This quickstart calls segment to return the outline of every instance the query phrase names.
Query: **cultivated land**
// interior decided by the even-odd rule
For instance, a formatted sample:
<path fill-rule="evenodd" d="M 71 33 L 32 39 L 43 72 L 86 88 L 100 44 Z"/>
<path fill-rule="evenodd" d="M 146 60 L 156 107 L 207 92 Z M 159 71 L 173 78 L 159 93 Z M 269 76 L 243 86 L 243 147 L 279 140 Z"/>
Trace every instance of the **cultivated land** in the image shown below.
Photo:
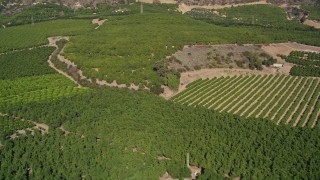
<path fill-rule="evenodd" d="M 168 179 L 172 178 L 215 179 L 320 179 L 320 141 L 319 120 L 320 110 L 319 31 L 295 21 L 288 21 L 283 8 L 267 5 L 249 5 L 217 10 L 209 15 L 198 9 L 184 14 L 177 12 L 178 5 L 166 4 L 143 4 L 144 13 L 140 14 L 140 2 L 126 5 L 110 5 L 99 4 L 94 8 L 82 8 L 75 10 L 52 4 L 39 4 L 12 16 L 0 15 L 0 24 L 4 27 L 0 32 L 0 179 Z M 279 69 L 268 67 L 275 59 L 285 67 Z M 161 87 L 166 89 L 168 99 L 179 92 L 169 101 L 158 96 L 162 91 Z M 185 72 L 178 72 L 183 67 Z M 314 18 L 317 14 L 309 15 Z"/>
<path fill-rule="evenodd" d="M 288 124 L 295 127 L 298 126 L 304 127 L 305 126 L 314 127 L 317 123 L 320 117 L 320 100 L 319 102 L 320 94 L 319 78 L 307 78 L 286 76 L 282 75 L 278 76 L 270 75 L 252 75 L 250 76 L 239 76 L 215 78 L 208 80 L 197 81 L 197 82 L 190 85 L 186 90 L 172 98 L 173 102 L 190 106 L 202 106 L 206 108 L 215 110 L 219 112 L 227 112 L 239 115 L 245 117 L 250 117 L 265 118 L 269 119 L 277 124 Z M 315 114 L 315 116 L 310 116 L 311 114 Z"/>

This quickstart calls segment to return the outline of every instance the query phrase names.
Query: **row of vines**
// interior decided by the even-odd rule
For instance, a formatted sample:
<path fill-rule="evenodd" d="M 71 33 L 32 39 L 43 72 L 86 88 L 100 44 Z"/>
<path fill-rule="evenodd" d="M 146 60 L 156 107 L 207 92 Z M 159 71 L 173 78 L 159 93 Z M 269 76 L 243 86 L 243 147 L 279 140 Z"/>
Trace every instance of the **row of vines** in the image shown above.
<path fill-rule="evenodd" d="M 320 117 L 320 110 L 319 106 L 320 90 L 319 79 L 303 77 L 298 77 L 279 75 L 259 75 L 253 76 L 243 76 L 223 77 L 210 79 L 199 80 L 189 85 L 186 90 L 172 98 L 173 102 L 190 106 L 201 106 L 221 112 L 226 112 L 236 114 L 245 117 L 253 117 L 270 119 L 272 121 L 278 124 L 287 124 L 294 127 L 298 126 L 301 127 L 314 127 L 317 123 Z"/>

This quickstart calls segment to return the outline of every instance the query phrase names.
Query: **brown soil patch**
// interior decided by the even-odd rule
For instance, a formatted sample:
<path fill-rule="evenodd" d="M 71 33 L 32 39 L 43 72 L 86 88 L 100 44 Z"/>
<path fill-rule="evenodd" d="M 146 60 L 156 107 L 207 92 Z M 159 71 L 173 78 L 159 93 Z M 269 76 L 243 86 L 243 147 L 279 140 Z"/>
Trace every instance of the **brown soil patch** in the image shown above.
<path fill-rule="evenodd" d="M 59 128 L 62 132 L 63 130 L 64 135 L 66 136 L 72 132 L 68 131 L 61 125 Z"/>
<path fill-rule="evenodd" d="M 177 4 L 178 2 L 174 0 L 140 0 L 140 2 L 152 4 L 156 1 L 162 4 Z"/>
<path fill-rule="evenodd" d="M 308 20 L 308 19 L 304 21 L 304 24 L 310 26 L 311 26 L 318 29 L 320 28 L 320 23 L 316 21 L 310 20 Z"/>
<path fill-rule="evenodd" d="M 261 1 L 249 3 L 243 3 L 233 4 L 217 5 L 219 4 L 211 5 L 202 6 L 198 5 L 187 5 L 183 3 L 179 5 L 179 6 L 178 10 L 184 14 L 185 13 L 189 11 L 190 11 L 195 8 L 212 9 L 220 9 L 234 7 L 248 5 L 266 4 L 272 4 L 270 3 L 269 3 L 265 0 L 263 0 Z"/>
<path fill-rule="evenodd" d="M 47 38 L 49 42 L 48 45 L 49 46 L 55 47 L 58 48 L 56 42 L 62 40 L 62 39 L 67 40 L 71 39 L 70 38 L 69 36 L 56 36 L 54 37 L 49 37 Z"/>
<path fill-rule="evenodd" d="M 158 179 L 161 180 L 179 180 L 177 179 L 172 178 L 172 176 L 167 172 L 165 172 L 165 174 Z"/>
<path fill-rule="evenodd" d="M 158 158 L 156 159 L 161 160 L 171 160 L 171 159 L 164 156 L 158 156 Z"/>
<path fill-rule="evenodd" d="M 138 152 L 138 149 L 136 147 L 132 149 L 132 152 Z"/>
<path fill-rule="evenodd" d="M 94 28 L 97 29 L 101 26 L 107 21 L 109 21 L 107 19 L 101 20 L 97 19 L 93 19 L 92 21 L 92 25 L 93 24 L 99 25 L 98 26 Z"/>
<path fill-rule="evenodd" d="M 197 175 L 200 174 L 201 174 L 201 170 L 203 170 L 199 167 L 195 166 L 189 166 L 189 168 L 191 172 L 191 179 L 196 179 Z"/>
<path fill-rule="evenodd" d="M 258 59 L 256 60 L 264 61 L 269 59 L 270 55 L 262 49 L 261 50 L 261 45 L 246 45 L 228 44 L 223 45 L 202 45 L 186 46 L 180 51 L 178 51 L 168 58 L 170 63 L 168 67 L 176 69 L 181 72 L 182 71 L 187 71 L 200 69 L 213 68 L 230 68 L 228 67 L 237 68 L 241 68 L 248 69 L 250 62 L 248 58 L 248 54 Z"/>

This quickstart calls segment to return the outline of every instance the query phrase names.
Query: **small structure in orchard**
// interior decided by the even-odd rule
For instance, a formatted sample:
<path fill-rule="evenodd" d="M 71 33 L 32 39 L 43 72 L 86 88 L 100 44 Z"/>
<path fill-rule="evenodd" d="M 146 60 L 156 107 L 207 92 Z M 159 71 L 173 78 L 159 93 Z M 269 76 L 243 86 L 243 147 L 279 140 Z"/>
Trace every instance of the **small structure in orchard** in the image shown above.
<path fill-rule="evenodd" d="M 276 63 L 272 65 L 272 66 L 276 68 L 281 68 L 285 66 L 283 64 Z"/>

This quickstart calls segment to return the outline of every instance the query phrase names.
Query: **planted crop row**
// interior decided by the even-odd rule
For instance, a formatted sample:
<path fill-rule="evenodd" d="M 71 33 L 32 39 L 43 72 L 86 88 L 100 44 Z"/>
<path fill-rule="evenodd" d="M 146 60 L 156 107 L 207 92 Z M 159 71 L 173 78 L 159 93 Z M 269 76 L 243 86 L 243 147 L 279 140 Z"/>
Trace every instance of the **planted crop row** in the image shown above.
<path fill-rule="evenodd" d="M 320 114 L 320 101 L 318 96 L 318 99 L 313 111 L 310 118 L 308 123 L 307 126 L 309 127 L 313 127 L 319 124 Z"/>
<path fill-rule="evenodd" d="M 226 80 L 225 80 L 219 84 L 217 84 L 217 86 L 212 88 L 211 90 L 207 92 L 205 97 L 200 100 L 202 101 L 198 101 L 198 105 L 200 106 L 203 106 L 207 104 L 216 93 L 218 93 L 218 89 L 228 86 L 228 85 L 230 82 L 229 80 L 229 82 Z"/>
<path fill-rule="evenodd" d="M 185 93 L 181 94 L 183 93 L 178 94 L 171 99 L 174 101 L 179 100 L 181 98 L 187 95 L 187 93 L 189 93 L 193 92 L 193 90 L 197 87 L 198 87 L 202 84 L 209 80 L 210 79 L 201 80 L 203 79 L 199 79 L 191 83 L 186 86 L 187 89 L 186 89 Z"/>
<path fill-rule="evenodd" d="M 20 78 L 13 80 L 0 80 L 0 97 L 15 95 L 27 92 L 32 91 L 48 88 L 51 88 L 61 86 L 72 86 L 75 84 L 74 83 L 66 78 L 62 75 L 56 74 L 51 75 L 37 76 L 32 77 Z"/>
<path fill-rule="evenodd" d="M 283 78 L 283 76 L 275 76 L 272 80 L 273 82 L 269 87 L 265 89 L 265 94 L 264 92 L 260 98 L 259 98 L 258 102 L 254 105 L 256 108 L 252 110 L 252 114 L 249 116 L 257 117 L 261 113 L 263 109 L 265 109 L 267 105 L 271 102 L 271 98 L 272 99 L 276 89 L 282 87 L 278 85 L 286 78 Z"/>
<path fill-rule="evenodd" d="M 279 98 L 279 101 L 277 101 L 276 105 L 273 107 L 269 114 L 267 114 L 268 117 L 273 120 L 275 115 L 276 115 L 286 100 L 287 100 L 289 94 L 290 97 L 290 93 L 292 93 L 301 82 L 301 79 L 297 78 L 297 80 L 293 82 L 293 83 L 289 88 L 284 94 L 281 94 L 281 98 Z"/>
<path fill-rule="evenodd" d="M 251 116 L 251 115 L 258 106 L 262 101 L 264 96 L 268 94 L 269 94 L 268 91 L 271 86 L 272 88 L 272 83 L 273 85 L 275 81 L 273 80 L 277 77 L 270 75 L 268 78 L 268 83 L 264 86 L 262 87 L 260 92 L 255 95 L 252 99 L 252 100 L 249 104 L 251 105 L 250 109 L 247 109 L 245 113 L 244 112 L 243 116 Z"/>
<path fill-rule="evenodd" d="M 231 87 L 230 86 L 230 84 L 235 83 L 233 82 L 237 79 L 232 79 L 234 80 L 227 82 L 229 81 L 224 82 L 224 84 L 212 90 L 213 94 L 212 92 L 207 98 L 206 96 L 203 102 L 202 101 L 202 106 L 206 107 L 207 108 L 209 107 L 213 100 L 216 95 L 219 94 L 225 90 L 225 88 Z M 233 78 L 235 78 L 234 76 Z"/>
<path fill-rule="evenodd" d="M 43 47 L 41 48 L 37 48 L 30 50 L 26 50 L 14 52 L 6 54 L 0 56 L 0 79 L 14 79 L 24 77 L 36 76 L 50 74 L 56 74 L 56 73 L 53 69 L 49 67 L 47 61 L 51 53 L 53 52 L 54 48 L 52 47 Z"/>
<path fill-rule="evenodd" d="M 212 87 L 216 87 L 216 88 L 220 86 L 222 84 L 228 81 L 225 80 L 230 78 L 229 77 L 223 78 L 225 77 L 221 78 L 220 78 L 215 81 L 217 82 L 213 84 L 209 84 L 209 86 L 204 86 L 204 88 L 201 88 L 199 92 L 198 90 L 198 93 L 205 91 L 209 89 L 209 91 L 211 91 L 215 88 Z M 185 103 L 191 99 L 189 98 L 193 98 L 192 97 L 197 95 L 194 95 L 190 96 L 182 101 L 184 102 L 182 103 Z"/>
<path fill-rule="evenodd" d="M 320 59 L 320 53 L 313 52 L 299 51 L 293 51 L 291 52 L 290 52 L 289 56 L 286 57 L 290 58 L 292 57 L 303 58 L 309 60 L 319 61 Z"/>
<path fill-rule="evenodd" d="M 181 93 L 177 95 L 172 98 L 173 101 L 179 101 L 184 98 L 190 94 L 194 93 L 198 88 L 202 88 L 203 86 L 204 85 L 208 83 L 209 83 L 209 79 L 204 79 L 206 80 L 203 80 L 191 87 L 185 90 L 184 93 Z"/>
<path fill-rule="evenodd" d="M 249 78 L 248 77 L 246 78 L 242 78 L 232 85 L 227 88 L 224 89 L 224 91 L 216 95 L 216 96 L 212 102 L 214 102 L 208 107 L 212 109 L 217 109 L 227 98 L 237 92 L 240 88 L 244 86 Z"/>
<path fill-rule="evenodd" d="M 220 88 L 221 87 L 217 87 L 220 89 L 216 90 L 213 91 L 215 91 L 214 95 L 215 93 L 215 97 L 210 99 L 209 103 L 212 102 L 213 102 L 218 99 L 215 98 L 217 97 L 221 94 L 222 94 L 227 91 L 234 88 L 235 85 L 238 85 L 238 83 L 241 83 L 241 79 L 244 79 L 240 76 L 238 76 L 238 78 L 233 77 L 234 79 L 233 81 L 229 81 L 229 83 Z"/>
<path fill-rule="evenodd" d="M 231 108 L 231 107 L 233 104 L 233 102 L 237 102 L 238 97 L 239 97 L 245 92 L 243 91 L 249 88 L 247 87 L 253 86 L 251 85 L 257 82 L 255 76 L 250 76 L 247 81 L 245 86 L 241 88 L 239 88 L 239 90 L 232 96 L 221 105 L 219 109 L 216 110 L 221 111 L 223 111 L 227 109 Z"/>
<path fill-rule="evenodd" d="M 300 122 L 302 123 L 303 121 L 302 127 L 306 126 L 311 127 L 313 123 L 311 119 L 312 114 L 314 113 L 314 109 L 316 106 L 316 104 L 318 100 L 320 97 L 320 87 L 319 82 L 317 88 L 312 96 L 310 101 L 308 102 L 308 106 L 304 112 L 302 117 L 301 118 L 299 124 Z"/>
<path fill-rule="evenodd" d="M 250 83 L 253 78 L 253 76 L 247 76 L 247 77 L 243 79 L 243 83 L 238 88 L 234 88 L 228 95 L 225 95 L 229 98 L 223 99 L 222 99 L 216 109 L 217 111 L 221 111 L 223 108 L 224 107 L 225 107 L 231 103 L 234 99 L 234 97 L 238 96 L 242 91 L 242 89 L 243 89 Z"/>
<path fill-rule="evenodd" d="M 190 96 L 184 100 L 183 104 L 191 105 L 192 101 L 194 101 L 201 97 L 202 95 L 208 91 L 211 91 L 221 86 L 221 84 L 231 82 L 227 80 L 225 80 L 227 79 L 231 79 L 231 81 L 234 81 L 235 79 L 235 77 L 229 78 L 231 77 L 228 77 L 226 79 L 225 78 L 219 80 L 218 83 L 212 83 L 209 85 L 201 89 L 201 91 L 199 91 L 196 95 Z"/>
<path fill-rule="evenodd" d="M 310 104 L 310 99 L 312 96 L 316 91 L 315 91 L 318 85 L 318 80 L 313 79 L 312 82 L 311 86 L 307 92 L 305 96 L 302 100 L 300 104 L 294 104 L 293 107 L 298 107 L 298 108 L 295 112 L 291 117 L 287 119 L 287 123 L 291 124 L 289 125 L 297 126 L 297 123 L 299 127 L 300 126 L 304 123 L 303 119 L 301 119 L 301 115 L 303 117 L 302 113 L 304 112 L 308 105 L 309 102 Z"/>
<path fill-rule="evenodd" d="M 261 80 L 262 77 L 260 76 L 255 76 L 254 79 L 255 81 L 245 90 L 243 92 L 240 96 L 237 97 L 236 102 L 233 107 L 232 107 L 227 111 L 229 112 L 233 112 L 241 107 L 242 103 L 241 102 L 249 93 L 250 90 L 256 86 L 256 84 L 259 84 Z"/>
<path fill-rule="evenodd" d="M 280 78 L 281 80 L 273 85 L 272 89 L 273 91 L 271 92 L 269 96 L 267 96 L 263 103 L 260 105 L 263 107 L 261 111 L 259 112 L 257 116 L 264 118 L 266 118 L 269 114 L 273 108 L 280 99 L 289 89 L 293 84 L 292 83 L 298 79 L 292 77 L 286 76 L 287 77 L 281 76 Z"/>
<path fill-rule="evenodd" d="M 291 118 L 296 111 L 301 107 L 303 108 L 305 106 L 302 103 L 304 98 L 305 99 L 307 100 L 309 99 L 306 99 L 306 94 L 307 96 L 308 91 L 312 90 L 312 79 L 307 79 L 307 81 L 303 88 L 301 89 L 298 95 L 292 103 L 291 101 L 291 104 L 287 111 L 283 116 L 284 116 L 281 120 L 282 123 L 290 124 L 292 126 L 294 122 L 290 120 L 292 119 Z"/>
<path fill-rule="evenodd" d="M 180 97 L 184 96 L 177 103 L 195 106 L 203 106 L 207 108 L 216 110 L 220 112 L 227 112 L 247 117 L 258 117 L 267 118 L 272 120 L 279 124 L 280 122 L 296 126 L 298 122 L 299 126 L 303 126 L 303 123 L 308 121 L 311 117 L 310 112 L 317 111 L 315 107 L 318 102 L 317 100 L 320 94 L 319 80 L 311 78 L 286 76 L 260 75 L 258 76 L 242 76 L 227 78 L 219 78 L 213 83 L 206 82 L 206 83 L 197 82 L 198 86 L 188 89 L 184 92 L 181 93 Z M 317 117 L 312 116 L 313 119 Z M 185 93 L 188 95 L 183 95 Z"/>
<path fill-rule="evenodd" d="M 28 92 L 27 92 L 23 94 L 9 96 L 0 98 L 0 105 L 4 106 L 8 106 L 16 104 L 25 103 L 36 102 L 40 101 L 56 99 L 57 98 L 71 96 L 86 92 L 88 90 L 86 89 L 82 89 L 69 86 L 65 86 L 67 87 L 60 87 L 44 89 Z"/>
<path fill-rule="evenodd" d="M 265 75 L 259 83 L 252 88 L 251 87 L 251 91 L 249 91 L 247 97 L 243 99 L 247 100 L 239 103 L 243 105 L 234 113 L 241 115 L 248 109 L 255 99 L 252 99 L 256 96 L 254 95 L 258 95 L 258 97 L 261 89 L 262 91 L 262 89 L 270 79 L 269 79 L 267 75 Z"/>
<path fill-rule="evenodd" d="M 278 123 L 279 124 L 281 122 L 282 118 L 291 106 L 291 105 L 295 100 L 297 96 L 298 96 L 302 89 L 306 84 L 306 78 L 303 78 L 298 85 L 298 86 L 295 87 L 288 96 L 284 96 L 280 101 L 280 104 L 276 107 L 278 110 L 271 118 L 273 121 Z"/>

